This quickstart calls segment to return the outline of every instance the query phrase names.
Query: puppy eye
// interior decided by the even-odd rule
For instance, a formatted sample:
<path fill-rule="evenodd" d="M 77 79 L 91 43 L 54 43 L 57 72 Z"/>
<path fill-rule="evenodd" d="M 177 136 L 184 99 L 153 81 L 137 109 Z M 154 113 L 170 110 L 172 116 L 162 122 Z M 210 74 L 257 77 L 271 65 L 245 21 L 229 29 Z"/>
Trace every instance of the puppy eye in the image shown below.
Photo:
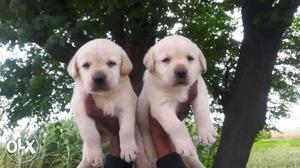
<path fill-rule="evenodd" d="M 167 63 L 171 62 L 170 61 L 170 59 L 171 58 L 167 57 L 163 59 L 162 62 Z"/>
<path fill-rule="evenodd" d="M 108 61 L 107 64 L 109 67 L 112 67 L 116 65 L 116 62 L 112 61 Z"/>
<path fill-rule="evenodd" d="M 82 66 L 83 68 L 88 69 L 90 67 L 90 63 L 86 62 L 88 63 L 84 63 Z"/>
<path fill-rule="evenodd" d="M 189 62 L 193 61 L 194 59 L 192 56 L 188 55 L 187 58 Z"/>

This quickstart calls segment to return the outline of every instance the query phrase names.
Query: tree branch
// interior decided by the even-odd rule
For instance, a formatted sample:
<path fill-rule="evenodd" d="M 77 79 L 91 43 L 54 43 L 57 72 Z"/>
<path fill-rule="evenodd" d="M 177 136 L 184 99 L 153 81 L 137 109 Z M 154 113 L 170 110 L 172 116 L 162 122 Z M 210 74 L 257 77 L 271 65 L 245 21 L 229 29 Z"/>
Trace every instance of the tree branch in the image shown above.
<path fill-rule="evenodd" d="M 70 61 L 72 57 L 75 53 L 77 49 L 77 48 L 74 47 L 70 45 L 66 46 L 62 46 L 58 44 L 55 44 L 53 45 L 49 48 L 47 50 L 48 53 L 56 60 L 60 62 L 66 63 L 66 64 Z"/>
<path fill-rule="evenodd" d="M 278 12 L 279 19 L 275 22 L 273 26 L 275 30 L 276 31 L 282 34 L 286 27 L 289 27 L 292 23 L 294 17 L 293 16 L 300 4 L 300 1 L 298 0 L 281 0 L 274 6 L 273 11 L 274 12 Z"/>

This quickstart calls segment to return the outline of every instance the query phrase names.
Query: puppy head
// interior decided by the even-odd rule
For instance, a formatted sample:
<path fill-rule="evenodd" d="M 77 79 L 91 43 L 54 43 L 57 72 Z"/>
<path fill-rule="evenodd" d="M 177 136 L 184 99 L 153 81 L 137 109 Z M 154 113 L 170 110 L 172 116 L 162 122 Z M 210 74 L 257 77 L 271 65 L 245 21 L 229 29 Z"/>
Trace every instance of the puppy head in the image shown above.
<path fill-rule="evenodd" d="M 149 72 L 158 77 L 165 85 L 170 86 L 180 86 L 189 85 L 195 82 L 197 78 L 201 73 L 206 71 L 206 61 L 201 51 L 197 46 L 197 45 L 187 38 L 177 35 L 169 36 L 161 40 L 148 50 L 144 58 L 144 63 Z"/>
<path fill-rule="evenodd" d="M 85 91 L 89 93 L 94 93 L 111 90 L 115 88 L 119 84 L 121 76 L 127 76 L 132 70 L 132 64 L 125 51 L 119 46 L 111 41 L 103 39 L 95 39 L 83 45 L 76 53 L 70 62 L 68 66 L 68 72 L 75 80 L 83 85 Z"/>

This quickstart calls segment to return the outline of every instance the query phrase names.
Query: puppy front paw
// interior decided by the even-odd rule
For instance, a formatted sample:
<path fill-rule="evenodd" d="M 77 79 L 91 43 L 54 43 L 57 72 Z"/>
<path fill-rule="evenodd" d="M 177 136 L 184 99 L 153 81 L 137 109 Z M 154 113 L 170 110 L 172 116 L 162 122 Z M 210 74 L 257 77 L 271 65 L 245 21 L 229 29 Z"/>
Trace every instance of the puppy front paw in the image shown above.
<path fill-rule="evenodd" d="M 198 130 L 198 134 L 200 143 L 202 143 L 208 145 L 214 143 L 216 141 L 217 133 L 215 129 L 211 126 L 207 127 L 203 127 Z"/>
<path fill-rule="evenodd" d="M 121 151 L 120 155 L 121 159 L 122 159 L 129 163 L 130 162 L 134 161 L 136 159 L 138 152 L 138 148 L 134 140 L 133 142 L 129 143 L 121 143 L 120 146 Z"/>
<path fill-rule="evenodd" d="M 174 143 L 176 150 L 176 152 L 183 156 L 192 156 L 197 155 L 195 146 L 194 145 L 192 142 L 193 141 L 186 140 L 184 141 L 178 141 Z"/>
<path fill-rule="evenodd" d="M 103 161 L 103 154 L 100 148 L 100 150 L 96 150 L 92 149 L 94 150 L 87 150 L 84 152 L 83 153 L 82 159 L 80 163 L 77 167 L 78 168 L 88 168 L 92 167 L 94 168 L 98 168 L 102 167 Z"/>

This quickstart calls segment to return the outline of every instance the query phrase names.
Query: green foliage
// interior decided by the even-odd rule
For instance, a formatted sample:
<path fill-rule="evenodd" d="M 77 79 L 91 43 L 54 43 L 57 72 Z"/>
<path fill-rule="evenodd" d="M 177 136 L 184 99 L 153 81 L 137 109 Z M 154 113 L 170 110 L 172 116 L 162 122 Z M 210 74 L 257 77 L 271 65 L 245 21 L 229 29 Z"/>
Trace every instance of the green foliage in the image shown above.
<path fill-rule="evenodd" d="M 38 76 L 39 71 L 31 72 L 33 68 L 27 68 L 30 60 L 38 59 L 32 63 L 44 61 L 43 63 L 54 64 L 53 71 L 67 73 L 58 66 L 56 66 L 55 60 L 64 60 L 65 55 L 49 55 L 40 51 L 42 46 L 46 51 L 55 45 L 66 46 L 73 46 L 77 47 L 87 39 L 110 36 L 121 43 L 129 43 L 140 36 L 145 38 L 144 43 L 152 43 L 157 38 L 162 38 L 173 26 L 177 22 L 182 24 L 183 26 L 178 33 L 183 34 L 193 39 L 203 50 L 207 58 L 209 70 L 207 74 L 208 86 L 214 97 L 214 104 L 222 105 L 232 77 L 236 60 L 239 43 L 232 39 L 231 34 L 234 29 L 231 25 L 231 19 L 226 12 L 226 4 L 219 3 L 205 2 L 199 3 L 195 1 L 188 2 L 184 1 L 177 1 L 171 2 L 163 1 L 137 2 L 132 0 L 122 1 L 101 1 L 97 2 L 91 1 L 61 1 L 57 2 L 51 1 L 13 1 L 5 0 L 0 5 L 3 10 L 0 14 L 0 27 L 11 32 L 3 35 L 0 40 L 13 46 L 17 43 L 22 47 L 29 42 L 36 42 L 39 46 L 34 46 L 26 54 L 27 60 L 8 60 L 0 67 L 14 69 L 15 78 L 6 79 L 9 78 L 8 70 L 1 75 L 6 80 L 1 82 L 6 86 L 1 89 L 0 95 L 14 102 L 6 105 L 6 112 L 9 116 L 10 123 L 15 124 L 17 120 L 27 116 L 30 117 L 36 116 L 42 119 L 48 115 L 54 113 L 53 104 L 58 107 L 58 111 L 63 111 L 69 96 L 69 90 L 65 88 L 70 82 L 67 77 L 65 79 L 61 78 L 52 85 L 52 80 L 43 73 Z M 28 90 L 20 93 L 29 96 L 20 98 L 19 91 L 12 91 L 12 83 L 19 83 L 19 79 L 24 82 L 21 88 Z M 21 114 L 18 104 L 22 105 L 27 102 Z M 42 95 L 39 102 L 34 102 L 36 95 Z M 36 63 L 33 67 L 42 69 L 41 63 Z M 215 106 L 217 111 L 221 112 L 221 106 Z M 65 99 L 58 98 L 59 94 L 64 95 Z M 13 38 L 7 38 L 8 34 L 13 34 Z M 219 66 L 225 61 L 225 66 Z M 28 76 L 34 72 L 35 76 Z M 57 96 L 50 96 L 52 92 Z M 146 45 L 144 44 L 132 44 L 135 45 Z M 23 73 L 26 73 L 23 80 Z M 7 29 L 7 25 L 12 29 Z M 34 52 L 31 50 L 40 50 Z M 52 100 L 56 100 L 55 104 Z M 40 116 L 39 113 L 44 114 Z"/>
<path fill-rule="evenodd" d="M 58 168 L 62 167 L 67 168 L 72 168 L 77 166 L 81 159 L 81 153 L 82 141 L 78 133 L 78 131 L 72 119 L 67 119 L 65 120 L 61 120 L 54 123 L 51 123 L 41 127 L 32 133 L 37 136 L 37 138 L 40 145 L 40 149 L 36 157 L 32 161 L 23 164 L 19 167 L 19 164 L 12 161 L 5 155 L 4 144 L 0 144 L 0 167 L 12 168 L 40 168 L 45 167 Z M 210 146 L 206 146 L 199 144 L 195 139 L 195 144 L 197 149 L 198 155 L 203 164 L 208 167 L 211 167 L 217 148 L 217 144 Z M 188 127 L 190 131 L 196 139 L 195 129 L 195 125 L 191 122 Z M 109 152 L 107 147 L 105 144 L 104 149 L 104 153 Z"/>
<path fill-rule="evenodd" d="M 4 31 L 9 31 L 1 36 L 0 40 L 4 42 L 11 41 L 13 46 L 18 39 L 17 43 L 21 44 L 29 42 L 37 42 L 41 47 L 50 48 L 55 44 L 59 44 L 62 46 L 80 46 L 89 39 L 98 37 L 107 37 L 107 34 L 112 35 L 114 39 L 122 39 L 122 41 L 128 41 L 132 40 L 134 33 L 139 32 L 141 35 L 146 32 L 149 37 L 156 37 L 155 29 L 158 21 L 162 20 L 170 25 L 175 20 L 168 16 L 166 12 L 169 11 L 169 5 L 175 4 L 175 2 L 162 1 L 156 0 L 150 2 L 144 1 L 140 2 L 135 0 L 116 1 L 95 1 L 91 0 L 83 1 L 78 0 L 62 1 L 46 1 L 30 0 L 26 1 L 12 0 L 5 0 L 0 3 L 0 26 Z M 165 28 L 162 28 L 158 34 L 164 34 Z M 149 32 L 154 33 L 149 35 Z M 148 38 L 146 36 L 142 38 Z"/>
<path fill-rule="evenodd" d="M 207 146 L 199 144 L 196 144 L 197 153 L 199 157 L 199 158 L 203 164 L 204 166 L 208 167 L 212 167 L 214 160 L 215 156 L 216 156 L 218 144 L 216 143 L 210 146 Z"/>
<path fill-rule="evenodd" d="M 66 67 L 57 62 L 62 61 L 67 62 L 71 55 L 67 55 L 60 50 L 67 49 L 69 54 L 73 52 L 86 41 L 93 38 L 106 37 L 111 36 L 120 43 L 130 42 L 139 36 L 145 38 L 145 43 L 152 43 L 157 36 L 163 36 L 175 21 L 172 16 L 167 16 L 166 11 L 170 10 L 168 5 L 176 3 L 156 0 L 154 1 L 141 3 L 133 0 L 119 1 L 81 1 L 77 0 L 67 1 L 40 1 L 32 0 L 28 1 L 8 0 L 0 1 L 0 42 L 9 45 L 12 50 L 16 45 L 26 52 L 24 59 L 7 59 L 4 63 L 0 65 L 1 70 L 0 79 L 0 96 L 6 99 L 1 99 L 1 103 L 4 107 L 1 112 L 6 114 L 8 119 L 8 126 L 15 126 L 17 121 L 25 117 L 36 117 L 40 120 L 47 120 L 51 114 L 66 110 L 66 105 L 70 98 L 70 85 L 71 81 L 66 72 Z M 161 27 L 159 32 L 156 31 L 159 21 L 161 25 L 167 25 L 170 27 Z M 57 49 L 52 47 L 57 46 L 65 47 Z M 8 100 L 8 104 L 3 102 Z M 147 47 L 143 47 L 145 51 Z M 52 53 L 48 52 L 51 49 Z"/>
<path fill-rule="evenodd" d="M 263 140 L 265 140 L 271 138 L 271 132 L 268 130 L 264 129 L 260 131 L 259 132 L 256 136 L 255 140 L 253 141 L 257 142 Z"/>
<path fill-rule="evenodd" d="M 37 136 L 40 145 L 40 149 L 36 157 L 31 161 L 27 163 L 19 164 L 14 162 L 7 157 L 3 148 L 0 148 L 0 167 L 13 168 L 24 168 L 22 167 L 31 168 L 40 168 L 44 167 L 59 168 L 63 167 L 66 168 L 72 168 L 77 166 L 81 159 L 81 152 L 82 142 L 77 130 L 73 121 L 68 119 L 69 120 L 64 120 L 57 122 L 48 124 L 36 130 L 33 134 Z"/>
<path fill-rule="evenodd" d="M 12 126 L 16 125 L 17 121 L 25 117 L 35 117 L 39 121 L 47 121 L 51 114 L 61 113 L 62 111 L 66 111 L 66 104 L 70 101 L 71 87 L 71 80 L 66 74 L 66 68 L 44 52 L 42 49 L 35 46 L 31 46 L 27 45 L 23 52 L 25 52 L 27 56 L 26 58 L 20 58 L 16 59 L 12 58 L 6 59 L 0 67 L 1 76 L 0 79 L 0 96 L 4 96 L 9 101 L 2 104 L 1 113 L 5 113 L 9 121 L 8 126 Z"/>
<path fill-rule="evenodd" d="M 199 143 L 197 131 L 195 123 L 193 121 L 191 113 L 190 113 L 188 117 L 184 120 L 190 134 L 196 147 L 197 153 L 199 158 L 204 165 L 204 166 L 208 167 L 212 167 L 213 162 L 216 154 L 219 141 L 220 141 L 221 129 L 218 129 L 218 135 L 216 143 L 215 143 L 211 145 L 204 145 L 200 143 Z"/>
<path fill-rule="evenodd" d="M 276 62 L 275 68 L 273 72 L 272 81 L 272 86 L 270 94 L 268 105 L 268 109 L 272 115 L 268 115 L 268 119 L 271 120 L 278 119 L 284 117 L 289 117 L 289 109 L 293 103 L 297 103 L 300 97 L 300 75 L 299 77 L 300 69 L 300 32 L 300 17 L 296 13 L 296 17 L 293 22 L 290 28 L 288 28 L 283 37 L 279 57 Z"/>

